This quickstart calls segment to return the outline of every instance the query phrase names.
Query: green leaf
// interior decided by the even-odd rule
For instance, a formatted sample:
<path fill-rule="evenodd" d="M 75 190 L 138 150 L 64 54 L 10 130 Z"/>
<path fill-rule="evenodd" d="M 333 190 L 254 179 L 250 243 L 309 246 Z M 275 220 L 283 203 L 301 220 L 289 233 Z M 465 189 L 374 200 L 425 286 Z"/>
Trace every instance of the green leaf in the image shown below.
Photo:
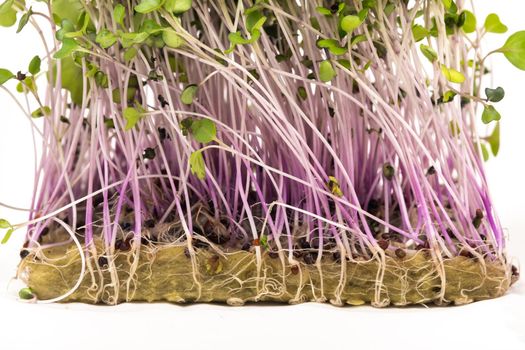
<path fill-rule="evenodd" d="M 164 5 L 164 0 L 142 0 L 139 4 L 134 7 L 135 11 L 139 13 L 146 14 L 157 10 L 162 7 L 163 3 Z"/>
<path fill-rule="evenodd" d="M 168 11 L 176 14 L 180 14 L 185 12 L 192 8 L 192 0 L 166 0 L 164 4 L 164 8 Z"/>
<path fill-rule="evenodd" d="M 504 54 L 507 59 L 516 67 L 521 70 L 525 70 L 525 31 L 520 31 L 511 35 L 507 40 L 503 47 L 497 51 Z"/>
<path fill-rule="evenodd" d="M 29 288 L 22 288 L 21 290 L 20 288 L 19 295 L 20 299 L 25 300 L 30 300 L 34 298 L 35 297 L 33 291 Z"/>
<path fill-rule="evenodd" d="M 195 175 L 201 180 L 205 179 L 206 174 L 204 158 L 203 159 L 202 151 L 199 150 L 194 152 L 190 155 L 189 161 L 190 165 L 191 173 Z"/>
<path fill-rule="evenodd" d="M 186 42 L 172 29 L 165 29 L 162 33 L 162 38 L 166 45 L 171 48 L 177 48 L 183 45 Z"/>
<path fill-rule="evenodd" d="M 12 225 L 5 219 L 0 219 L 0 229 L 5 229 L 12 228 Z"/>
<path fill-rule="evenodd" d="M 490 156 L 486 146 L 484 145 L 486 144 L 480 144 L 481 151 L 482 153 L 483 159 L 485 162 L 489 160 Z"/>
<path fill-rule="evenodd" d="M 82 104 L 84 86 L 83 85 L 83 79 L 78 78 L 83 75 L 82 68 L 78 66 L 75 62 L 72 57 L 66 57 L 60 60 L 61 72 L 61 84 L 62 88 L 68 90 L 71 96 L 71 99 L 75 104 L 80 105 Z M 54 82 L 56 82 L 57 70 L 57 63 L 52 63 L 53 76 Z"/>
<path fill-rule="evenodd" d="M 21 32 L 28 22 L 33 13 L 32 8 L 31 6 L 28 11 L 21 17 L 16 33 L 17 33 Z"/>
<path fill-rule="evenodd" d="M 323 7 L 316 7 L 316 11 L 320 14 L 326 16 L 331 16 L 333 15 L 331 10 L 327 8 Z"/>
<path fill-rule="evenodd" d="M 422 40 L 428 36 L 430 34 L 428 30 L 424 27 L 420 25 L 417 24 L 412 26 L 412 31 L 414 38 L 415 42 L 418 42 Z"/>
<path fill-rule="evenodd" d="M 342 197 L 343 195 L 339 182 L 336 177 L 332 176 L 329 176 L 329 180 L 327 184 L 327 186 L 332 194 L 333 194 L 337 197 Z"/>
<path fill-rule="evenodd" d="M 6 27 L 10 27 L 14 25 L 16 23 L 17 19 L 17 12 L 14 8 L 13 6 L 14 4 L 14 0 L 8 0 L 1 4 L 0 6 L 0 26 Z"/>
<path fill-rule="evenodd" d="M 72 23 L 77 23 L 77 19 L 78 19 L 83 10 L 83 6 L 81 0 L 54 0 L 50 2 L 52 10 L 53 17 L 59 18 L 58 24 L 63 20 L 67 19 Z"/>
<path fill-rule="evenodd" d="M 348 49 L 345 47 L 340 47 L 338 42 L 334 39 L 319 39 L 316 44 L 320 48 L 325 48 L 329 49 L 330 52 L 335 55 L 342 55 L 348 52 Z"/>
<path fill-rule="evenodd" d="M 508 27 L 501 22 L 499 16 L 496 14 L 489 14 L 486 19 L 484 25 L 485 28 L 487 32 L 495 33 L 499 33 L 499 34 L 507 32 L 508 28 Z"/>
<path fill-rule="evenodd" d="M 56 32 L 55 36 L 57 40 L 62 41 L 66 38 L 68 34 L 76 32 L 75 31 L 75 27 L 73 23 L 67 19 L 63 19 L 61 23 L 61 28 Z"/>
<path fill-rule="evenodd" d="M 15 77 L 13 73 L 10 71 L 6 69 L 1 69 L 0 67 L 0 85 L 2 85 L 6 82 Z"/>
<path fill-rule="evenodd" d="M 191 105 L 193 102 L 196 95 L 198 91 L 198 85 L 194 84 L 190 84 L 192 85 L 189 85 L 182 91 L 181 96 L 181 102 L 186 105 Z"/>
<path fill-rule="evenodd" d="M 441 69 L 442 73 L 449 82 L 456 83 L 463 83 L 465 80 L 465 76 L 460 72 L 454 69 L 446 67 L 445 65 L 441 65 Z"/>
<path fill-rule="evenodd" d="M 39 73 L 41 69 L 41 60 L 39 56 L 38 55 L 34 57 L 33 58 L 30 62 L 28 68 L 29 73 L 30 73 L 33 75 L 35 75 Z"/>
<path fill-rule="evenodd" d="M 126 130 L 127 131 L 132 129 L 138 123 L 142 116 L 142 115 L 137 109 L 132 107 L 128 107 L 123 111 L 123 115 L 126 121 L 125 131 Z"/>
<path fill-rule="evenodd" d="M 78 46 L 77 42 L 73 39 L 65 38 L 62 42 L 62 46 L 60 50 L 55 53 L 53 57 L 56 59 L 62 59 L 71 55 L 78 47 Z"/>
<path fill-rule="evenodd" d="M 497 156 L 499 152 L 500 148 L 500 122 L 496 122 L 496 125 L 491 135 L 485 139 L 489 144 L 491 148 L 491 150 L 494 156 Z"/>
<path fill-rule="evenodd" d="M 197 142 L 206 143 L 213 141 L 216 137 L 216 126 L 214 122 L 208 119 L 202 119 L 198 120 L 194 120 L 191 125 L 191 131 L 193 136 Z"/>
<path fill-rule="evenodd" d="M 454 121 L 450 121 L 449 126 L 449 130 L 452 136 L 457 137 L 461 134 L 461 130 L 457 121 L 452 120 Z"/>
<path fill-rule="evenodd" d="M 430 62 L 434 63 L 438 58 L 437 52 L 432 48 L 429 46 L 422 44 L 420 45 L 420 49 L 423 54 Z"/>
<path fill-rule="evenodd" d="M 496 89 L 486 88 L 485 91 L 487 97 L 487 101 L 496 103 L 502 101 L 505 96 L 505 92 L 503 88 L 501 87 L 497 87 Z"/>
<path fill-rule="evenodd" d="M 453 0 L 442 0 L 442 2 L 447 10 L 451 8 Z"/>
<path fill-rule="evenodd" d="M 260 238 L 259 242 L 260 246 L 264 248 L 266 250 L 270 250 L 270 248 L 268 242 L 268 236 L 266 235 L 262 235 Z"/>
<path fill-rule="evenodd" d="M 462 12 L 462 14 L 465 19 L 463 24 L 462 29 L 465 33 L 472 33 L 476 31 L 477 24 L 477 20 L 475 16 L 471 11 L 466 10 Z"/>
<path fill-rule="evenodd" d="M 95 40 L 102 48 L 106 49 L 110 47 L 116 43 L 117 42 L 117 38 L 115 34 L 106 29 L 102 29 L 97 35 Z"/>
<path fill-rule="evenodd" d="M 131 61 L 134 57 L 135 58 L 138 52 L 136 48 L 132 47 L 125 51 L 124 56 L 124 60 L 127 62 Z"/>
<path fill-rule="evenodd" d="M 483 112 L 482 117 L 482 119 L 483 123 L 488 124 L 493 121 L 499 121 L 501 118 L 501 116 L 497 110 L 491 105 L 486 105 Z"/>
<path fill-rule="evenodd" d="M 319 70 L 319 77 L 322 82 L 329 82 L 337 75 L 330 61 L 329 60 L 325 60 L 320 63 Z"/>
<path fill-rule="evenodd" d="M 124 23 L 124 19 L 126 14 L 126 10 L 124 6 L 121 4 L 117 4 L 114 9 L 113 12 L 113 16 L 115 21 L 123 27 L 125 26 Z"/>
<path fill-rule="evenodd" d="M 12 234 L 14 231 L 14 229 L 10 228 L 6 233 L 4 236 L 4 237 L 1 242 L 1 244 L 6 244 L 9 240 L 11 238 Z"/>
<path fill-rule="evenodd" d="M 148 38 L 150 34 L 146 32 L 141 32 L 139 33 L 124 33 L 120 35 L 121 39 L 122 45 L 124 48 L 128 48 L 135 44 L 139 44 L 144 42 Z"/>
<path fill-rule="evenodd" d="M 40 118 L 42 117 L 51 115 L 51 108 L 47 106 L 44 106 L 37 109 L 31 113 L 31 117 L 34 118 Z"/>
<path fill-rule="evenodd" d="M 353 15 L 349 15 L 342 18 L 340 24 L 341 29 L 347 33 L 351 33 L 363 23 L 362 19 L 360 17 Z"/>

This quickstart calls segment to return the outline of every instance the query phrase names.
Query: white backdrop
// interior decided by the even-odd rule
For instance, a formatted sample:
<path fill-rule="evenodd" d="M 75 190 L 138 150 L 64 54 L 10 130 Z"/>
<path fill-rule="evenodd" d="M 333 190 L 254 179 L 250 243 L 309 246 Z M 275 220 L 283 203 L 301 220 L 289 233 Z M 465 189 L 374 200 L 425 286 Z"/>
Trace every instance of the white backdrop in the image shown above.
<path fill-rule="evenodd" d="M 150 305 L 121 305 L 117 307 L 96 307 L 84 305 L 31 305 L 17 302 L 14 285 L 7 286 L 15 271 L 22 238 L 18 234 L 8 245 L 0 246 L 0 349 L 104 349 L 116 346 L 129 349 L 195 349 L 280 348 L 315 349 L 351 347 L 362 349 L 401 348 L 423 347 L 427 349 L 458 348 L 478 348 L 525 349 L 525 283 L 522 279 L 505 297 L 461 307 L 424 309 L 418 308 L 376 310 L 370 307 L 344 308 L 311 304 L 290 307 L 274 306 L 234 308 L 207 305 L 181 306 L 160 304 Z M 504 86 L 508 96 L 497 106 L 503 117 L 501 154 L 487 163 L 489 181 L 496 206 L 510 239 L 509 248 L 512 255 L 525 262 L 525 186 L 521 182 L 525 179 L 525 109 L 521 103 L 525 101 L 525 72 L 518 71 L 498 55 L 491 59 L 495 73 L 493 86 Z M 29 123 L 5 93 L 0 90 L 0 201 L 16 206 L 27 207 L 31 197 L 34 154 Z M 16 36 L 13 29 L 0 28 L 0 67 L 16 71 L 25 68 L 34 54 L 40 50 L 35 33 L 29 27 Z M 488 13 L 497 12 L 509 28 L 509 33 L 525 29 L 525 1 L 520 0 L 476 1 L 478 19 L 482 21 Z M 503 45 L 506 35 L 489 34 L 485 43 L 487 49 L 495 49 Z M 25 220 L 25 214 L 0 208 L 0 216 L 18 222 Z"/>

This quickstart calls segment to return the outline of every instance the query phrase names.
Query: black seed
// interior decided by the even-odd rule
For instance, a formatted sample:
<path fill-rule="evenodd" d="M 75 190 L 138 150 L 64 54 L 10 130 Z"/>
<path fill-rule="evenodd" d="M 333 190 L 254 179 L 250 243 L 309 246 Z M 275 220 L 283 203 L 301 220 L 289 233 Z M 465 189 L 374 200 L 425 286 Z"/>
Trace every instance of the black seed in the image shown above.
<path fill-rule="evenodd" d="M 299 258 L 303 255 L 301 251 L 295 250 L 293 251 L 293 255 L 295 258 Z"/>
<path fill-rule="evenodd" d="M 298 242 L 300 247 L 303 249 L 309 249 L 311 248 L 310 243 L 305 239 L 307 238 L 301 238 Z"/>
<path fill-rule="evenodd" d="M 143 153 L 143 158 L 145 159 L 149 159 L 151 160 L 155 158 L 156 154 L 155 150 L 152 148 L 146 148 Z"/>
<path fill-rule="evenodd" d="M 102 256 L 101 255 L 98 259 L 98 265 L 101 267 L 107 267 L 108 265 L 108 259 L 106 257 Z"/>
<path fill-rule="evenodd" d="M 16 79 L 20 81 L 22 81 L 26 79 L 26 74 L 24 74 L 20 71 L 18 71 L 16 75 Z"/>
<path fill-rule="evenodd" d="M 368 204 L 367 208 L 367 212 L 368 211 L 372 213 L 376 211 L 380 208 L 380 204 L 378 200 L 376 199 L 371 199 Z"/>
<path fill-rule="evenodd" d="M 432 175 L 436 174 L 436 170 L 434 166 L 431 166 L 427 171 L 427 175 Z"/>
<path fill-rule="evenodd" d="M 168 138 L 169 138 L 169 134 L 168 136 L 167 132 L 165 128 L 159 127 L 158 130 L 160 140 L 163 141 Z"/>
<path fill-rule="evenodd" d="M 520 274 L 518 268 L 514 265 L 512 265 L 511 269 L 513 277 L 514 276 L 519 276 Z"/>
<path fill-rule="evenodd" d="M 41 236 L 44 236 L 48 234 L 50 230 L 49 231 L 49 227 L 44 227 L 41 232 Z"/>
<path fill-rule="evenodd" d="M 21 250 L 20 253 L 20 258 L 23 259 L 25 258 L 30 254 L 29 251 L 24 249 L 25 250 Z"/>
<path fill-rule="evenodd" d="M 245 251 L 248 251 L 250 249 L 251 245 L 250 243 L 244 243 L 241 249 Z"/>
<path fill-rule="evenodd" d="M 279 256 L 277 252 L 269 252 L 268 255 L 271 259 L 275 259 L 279 257 L 277 256 Z"/>
<path fill-rule="evenodd" d="M 199 240 L 195 240 L 195 243 L 193 244 L 195 248 L 199 248 L 206 249 L 208 246 L 209 245 L 205 242 Z"/>
<path fill-rule="evenodd" d="M 331 13 L 334 14 L 338 12 L 339 8 L 339 2 L 335 2 L 330 8 Z"/>
<path fill-rule="evenodd" d="M 221 224 L 227 228 L 228 228 L 230 223 L 229 224 L 229 220 L 225 218 L 221 218 L 220 221 Z"/>
<path fill-rule="evenodd" d="M 384 250 L 388 249 L 389 245 L 390 245 L 388 240 L 387 240 L 382 239 L 377 242 L 379 246 L 382 250 Z"/>
<path fill-rule="evenodd" d="M 145 221 L 144 224 L 146 228 L 153 228 L 155 225 L 155 220 L 153 219 L 149 219 Z"/>
<path fill-rule="evenodd" d="M 398 258 L 403 259 L 405 256 L 406 258 L 406 253 L 403 249 L 399 248 L 395 250 L 395 254 Z"/>
<path fill-rule="evenodd" d="M 131 248 L 130 239 L 125 239 L 127 240 L 117 240 L 115 246 L 118 249 L 125 252 L 125 251 L 129 251 Z"/>
<path fill-rule="evenodd" d="M 209 220 L 207 220 L 204 225 L 203 229 L 205 234 L 210 233 L 214 231 L 214 227 L 211 221 Z"/>
<path fill-rule="evenodd" d="M 306 264 L 314 264 L 316 259 L 313 253 L 308 253 L 304 255 L 303 259 Z"/>
<path fill-rule="evenodd" d="M 158 100 L 161 104 L 162 108 L 169 106 L 169 104 L 166 100 L 162 95 L 158 95 Z"/>

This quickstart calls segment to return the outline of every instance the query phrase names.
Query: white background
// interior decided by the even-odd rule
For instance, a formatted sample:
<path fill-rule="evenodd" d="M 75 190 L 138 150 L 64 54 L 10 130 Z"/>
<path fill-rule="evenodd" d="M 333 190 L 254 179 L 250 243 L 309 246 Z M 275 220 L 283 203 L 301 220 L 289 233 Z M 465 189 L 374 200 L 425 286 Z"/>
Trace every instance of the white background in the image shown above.
<path fill-rule="evenodd" d="M 452 349 L 525 349 L 525 280 L 519 281 L 505 297 L 460 307 L 426 309 L 422 307 L 377 309 L 369 307 L 338 308 L 327 305 L 306 304 L 295 306 L 251 306 L 236 308 L 212 305 L 181 306 L 164 304 L 99 307 L 75 304 L 63 305 L 38 305 L 26 304 L 16 301 L 16 284 L 8 284 L 16 269 L 21 238 L 19 233 L 8 245 L 0 246 L 0 349 L 91 349 L 123 348 L 128 349 L 281 349 L 327 349 L 344 348 L 367 349 L 399 348 Z M 491 59 L 496 74 L 493 86 L 503 86 L 508 94 L 498 107 L 503 117 L 501 154 L 487 163 L 492 194 L 509 239 L 510 255 L 525 261 L 525 174 L 525 81 L 525 73 L 517 70 L 500 57 Z M 26 208 L 32 196 L 33 151 L 29 124 L 7 95 L 0 90 L 0 201 Z M 28 28 L 16 36 L 13 29 L 0 28 L 0 67 L 16 71 L 25 68 L 33 55 L 41 50 L 35 33 Z M 497 12 L 509 27 L 509 33 L 525 29 L 525 2 L 521 0 L 475 1 L 481 22 L 489 12 Z M 495 49 L 502 45 L 507 35 L 490 34 L 485 43 L 487 49 Z M 0 208 L 0 217 L 16 222 L 24 221 L 25 214 Z"/>

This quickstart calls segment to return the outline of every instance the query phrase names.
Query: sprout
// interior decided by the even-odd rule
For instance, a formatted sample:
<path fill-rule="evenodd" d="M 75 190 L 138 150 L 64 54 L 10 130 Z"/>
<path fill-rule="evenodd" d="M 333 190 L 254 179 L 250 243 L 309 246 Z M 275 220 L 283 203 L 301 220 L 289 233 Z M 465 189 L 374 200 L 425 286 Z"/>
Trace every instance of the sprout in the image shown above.
<path fill-rule="evenodd" d="M 524 31 L 511 35 L 504 46 L 483 56 L 479 44 L 485 34 L 507 32 L 497 15 L 489 15 L 482 28 L 473 12 L 458 1 L 412 2 L 359 1 L 312 7 L 310 2 L 141 0 L 132 4 L 54 0 L 49 6 L 54 35 L 28 66 L 0 68 L 0 86 L 15 82 L 19 97 L 35 103 L 26 115 L 40 120 L 43 149 L 28 221 L 16 225 L 0 219 L 5 244 L 15 229 L 27 228 L 20 271 L 26 271 L 28 286 L 21 299 L 78 300 L 113 304 L 129 300 L 222 301 L 237 305 L 246 301 L 330 301 L 335 304 L 405 305 L 412 303 L 464 303 L 502 294 L 518 276 L 507 263 L 505 236 L 488 192 L 483 160 L 500 152 L 500 124 L 506 122 L 494 106 L 505 98 L 503 87 L 482 89 L 487 73 L 484 62 L 492 54 L 501 53 L 514 65 L 523 70 Z M 31 5 L 7 0 L 0 7 L 0 25 L 24 27 L 34 24 Z M 481 121 L 489 125 L 487 135 L 479 133 L 476 126 Z M 47 288 L 39 281 L 68 287 Z"/>

